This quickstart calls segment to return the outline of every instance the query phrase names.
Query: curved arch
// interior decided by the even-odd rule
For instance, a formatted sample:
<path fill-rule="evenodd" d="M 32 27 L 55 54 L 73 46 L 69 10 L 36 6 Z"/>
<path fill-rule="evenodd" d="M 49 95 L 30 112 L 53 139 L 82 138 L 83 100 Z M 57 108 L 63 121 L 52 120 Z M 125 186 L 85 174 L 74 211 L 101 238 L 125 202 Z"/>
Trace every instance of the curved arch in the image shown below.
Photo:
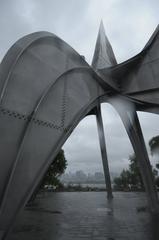
<path fill-rule="evenodd" d="M 90 70 L 86 68 L 78 70 L 78 68 L 70 70 L 63 74 L 56 82 L 52 84 L 41 98 L 35 109 L 26 131 L 24 139 L 18 153 L 16 162 L 15 163 L 2 201 L 0 217 L 0 226 L 6 230 L 9 226 L 17 212 L 25 203 L 34 189 L 39 180 L 43 175 L 50 163 L 73 130 L 82 118 L 93 108 L 97 105 L 97 100 L 104 92 L 99 85 L 98 80 L 95 75 L 90 74 Z M 62 99 L 64 94 L 60 90 L 62 86 L 67 81 L 69 85 L 68 90 L 64 95 L 69 103 L 64 109 L 66 115 L 64 125 L 58 126 L 53 125 L 51 120 L 56 118 L 58 114 L 61 114 L 61 110 L 59 107 L 59 102 L 56 102 L 56 92 Z M 11 205 L 11 199 L 10 194 L 12 195 L 12 199 L 16 199 L 16 205 L 10 209 L 7 208 Z M 50 106 L 52 107 L 52 112 L 49 116 Z M 19 188 L 19 195 L 16 194 Z M 21 185 L 24 185 L 23 189 L 21 189 Z M 98 91 L 96 90 L 98 85 Z M 44 142 L 42 143 L 41 138 Z"/>
<path fill-rule="evenodd" d="M 28 35 L 22 38 L 15 43 L 9 50 L 5 56 L 1 64 L 1 85 L 3 86 L 0 86 L 1 90 L 0 99 L 0 106 L 2 103 L 2 99 L 6 90 L 10 77 L 14 70 L 17 64 L 21 59 L 22 55 L 26 53 L 26 52 L 31 46 L 36 44 L 42 40 L 45 41 L 50 38 L 52 42 L 52 46 L 55 46 L 61 48 L 62 52 L 66 54 L 68 59 L 73 57 L 73 60 L 78 59 L 78 63 L 75 64 L 78 66 L 87 66 L 88 68 L 88 65 L 82 57 L 71 47 L 65 42 L 64 41 L 53 34 L 48 32 L 37 32 Z"/>
<path fill-rule="evenodd" d="M 87 69 L 88 65 L 79 54 L 63 41 L 53 34 L 45 32 L 40 32 L 28 35 L 16 42 L 6 55 L 1 64 L 1 74 L 0 89 L 2 89 L 1 94 L 1 101 L 2 99 L 0 106 L 0 133 L 1 131 L 0 146 L 1 157 L 0 166 L 0 202 L 1 202 L 14 162 L 25 131 L 30 120 L 30 116 L 41 97 L 53 82 L 54 82 L 68 71 L 78 71 L 78 69 L 86 68 L 88 72 L 98 78 L 95 72 L 91 68 Z M 57 63 L 57 57 L 60 61 L 58 64 L 57 71 L 48 72 L 48 66 L 45 67 L 45 61 L 42 61 L 42 65 L 39 65 L 42 55 L 44 59 L 51 63 L 51 67 L 49 64 L 49 70 L 56 61 Z M 23 61 L 28 58 L 28 48 L 34 45 L 35 48 L 31 51 L 31 60 L 29 57 L 29 62 Z M 37 86 L 35 83 L 35 76 L 40 68 L 43 73 L 44 78 L 37 76 Z M 23 74 L 22 70 L 27 67 L 30 71 L 34 68 L 34 72 Z M 37 44 L 39 41 L 41 45 L 37 49 Z M 23 88 L 19 88 L 21 81 L 23 86 Z M 38 58 L 38 65 L 34 60 Z M 29 95 L 25 94 L 28 89 Z M 45 49 L 41 50 L 44 44 Z M 48 45 L 47 39 L 49 39 L 49 47 Z M 59 68 L 61 72 L 57 72 Z M 45 120 L 42 124 L 46 124 Z M 56 53 L 56 46 L 58 50 Z M 65 55 L 64 61 L 62 61 Z M 22 64 L 19 67 L 18 64 Z M 64 68 L 61 68 L 63 64 Z"/>
<path fill-rule="evenodd" d="M 128 136 L 133 148 L 135 154 L 138 161 L 139 169 L 143 180 L 149 203 L 150 209 L 153 214 L 158 214 L 159 210 L 159 205 L 157 193 L 155 185 L 151 166 L 146 148 L 145 142 L 144 139 L 136 111 L 135 107 L 134 105 L 123 98 L 119 98 L 120 103 L 116 101 L 110 99 L 109 102 L 116 110 L 118 113 L 122 121 Z"/>
<path fill-rule="evenodd" d="M 49 158 L 45 161 L 41 167 L 40 171 L 35 175 L 36 181 L 37 182 L 32 181 L 31 188 L 29 188 L 27 192 L 25 194 L 22 199 L 18 196 L 17 196 L 20 201 L 19 205 L 19 201 L 14 202 L 14 206 L 10 205 L 13 201 L 14 190 L 16 193 L 19 188 L 15 182 L 13 183 L 14 179 L 9 183 L 12 185 L 10 185 L 6 195 L 3 203 L 2 210 L 0 213 L 0 227 L 1 225 L 0 232 L 0 236 L 6 237 L 12 226 L 14 220 L 27 201 L 30 197 L 44 173 L 45 173 L 47 168 L 49 167 L 50 163 L 52 160 L 57 154 L 59 150 L 63 145 L 74 129 L 82 119 L 86 116 L 89 111 L 95 107 L 97 103 L 96 100 L 90 104 L 84 109 L 83 110 L 83 115 L 79 114 L 78 118 L 74 119 L 74 123 L 65 134 L 65 138 L 64 136 L 56 147 L 56 149 L 52 150 L 52 153 L 51 153 Z M 21 187 L 25 185 L 22 185 L 23 182 L 21 178 L 19 178 Z M 12 198 L 9 198 L 8 193 L 12 195 Z M 8 209 L 9 206 L 14 209 Z M 12 189 L 13 185 L 14 184 L 14 189 L 13 187 Z M 6 200 L 8 201 L 6 203 L 5 199 Z"/>
<path fill-rule="evenodd" d="M 3 73 L 4 75 L 3 65 L 5 70 L 6 66 L 8 67 L 6 70 L 6 75 L 7 73 L 6 79 L 3 80 L 4 76 L 2 77 L 1 75 L 1 81 L 4 81 L 1 92 L 0 98 L 0 102 L 1 102 L 5 91 L 11 74 L 12 74 L 14 68 L 22 55 L 32 44 L 41 39 L 49 36 L 49 34 L 44 34 L 44 31 L 43 34 L 40 34 L 44 36 L 40 36 L 34 33 L 24 37 L 17 41 L 9 50 L 5 56 L 1 64 L 1 70 Z M 20 48 L 16 45 L 20 45 L 21 46 Z M 50 35 L 52 35 L 51 32 Z M 10 63 L 7 62 L 11 61 L 10 62 Z"/>
<path fill-rule="evenodd" d="M 15 44 L 8 53 L 1 64 L 0 99 L 0 130 L 1 134 L 0 143 L 2 158 L 0 164 L 2 183 L 0 186 L 1 205 L 0 214 L 0 238 L 5 239 L 13 221 L 19 210 L 22 208 L 52 160 L 78 123 L 85 116 L 96 106 L 103 101 L 111 101 L 110 96 L 114 96 L 119 92 L 123 92 L 122 89 L 115 89 L 101 77 L 96 74 L 90 66 L 84 61 L 82 57 L 63 41 L 54 35 L 46 32 L 39 32 L 25 37 Z M 143 141 L 139 124 L 134 111 L 128 113 L 127 109 L 124 108 L 125 116 L 116 105 L 117 110 L 120 114 L 124 123 L 135 151 L 138 156 L 143 158 L 140 163 L 142 168 L 144 163 L 146 167 L 147 180 L 142 172 L 149 196 L 150 205 L 154 211 L 153 204 L 155 202 L 155 209 L 158 209 L 157 199 L 153 187 L 153 180 L 149 168 L 148 157 L 144 147 L 142 147 Z M 119 78 L 128 71 L 129 67 L 136 66 L 139 56 L 129 61 L 116 67 L 115 76 L 119 74 Z M 107 69 L 105 77 L 112 77 L 113 73 L 111 69 Z M 133 105 L 133 100 L 128 96 L 127 100 Z M 120 99 L 124 99 L 122 95 L 118 95 Z M 130 129 L 127 123 L 127 120 L 130 124 Z M 138 100 L 136 106 L 140 103 Z M 126 123 L 124 118 L 126 116 Z M 4 174 L 3 167 L 5 168 Z"/>
<path fill-rule="evenodd" d="M 24 131 L 22 138 L 23 139 L 25 138 L 25 136 L 29 130 L 28 128 L 29 128 L 32 122 L 36 122 L 40 121 L 44 124 L 46 121 L 45 122 L 36 118 L 36 114 L 40 107 L 40 105 L 45 99 L 51 90 L 54 86 L 56 84 L 58 84 L 58 80 L 60 80 L 60 79 L 70 75 L 73 73 L 89 73 L 94 75 L 95 76 L 97 75 L 90 69 L 86 67 L 78 67 L 80 68 L 76 68 L 68 70 L 60 75 L 56 80 L 55 82 L 53 81 L 44 92 L 36 105 L 34 110 L 29 118 L 30 119 Z M 8 175 L 7 178 L 8 179 L 10 179 L 10 174 L 15 171 L 14 170 L 16 165 L 16 161 L 15 159 L 14 164 L 13 166 L 11 161 L 10 164 L 10 169 L 12 165 L 11 173 L 7 174 L 6 173 L 3 175 Z M 59 126 L 53 123 L 47 121 L 49 125 L 49 123 L 53 125 L 59 129 L 61 128 L 61 130 L 66 130 L 63 126 Z M 2 198 L 2 194 L 0 191 L 0 198 Z M 23 144 L 23 140 L 20 140 L 22 141 L 21 145 Z M 1 177 L 1 182 L 3 182 L 2 178 Z M 3 169 L 3 172 L 5 172 L 5 169 Z M 8 185 L 8 183 L 5 183 L 5 185 Z M 4 191 L 3 194 L 4 196 Z M 19 149 L 18 150 L 19 152 Z M 17 157 L 16 158 L 17 160 Z"/>

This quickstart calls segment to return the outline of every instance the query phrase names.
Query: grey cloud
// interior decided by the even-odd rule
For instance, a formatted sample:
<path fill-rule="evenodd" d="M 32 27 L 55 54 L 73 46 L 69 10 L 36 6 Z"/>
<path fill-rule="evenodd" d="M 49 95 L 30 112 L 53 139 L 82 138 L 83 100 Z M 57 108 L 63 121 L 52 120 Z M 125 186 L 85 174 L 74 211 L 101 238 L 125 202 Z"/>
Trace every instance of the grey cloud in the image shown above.
<path fill-rule="evenodd" d="M 123 61 L 139 52 L 144 46 L 158 23 L 159 18 L 158 15 L 159 4 L 158 0 L 136 0 L 132 1 L 122 0 L 82 0 L 78 1 L 70 0 L 49 0 L 45 1 L 41 0 L 2 0 L 0 4 L 0 27 L 1 31 L 0 42 L 0 58 L 2 58 L 10 46 L 19 38 L 31 32 L 44 30 L 52 32 L 56 34 L 67 42 L 81 54 L 86 56 L 86 60 L 90 63 L 92 58 L 100 20 L 102 19 L 106 28 L 106 32 L 115 52 L 118 62 Z M 69 164 L 68 171 L 82 169 L 88 172 L 102 170 L 102 163 L 100 153 L 95 117 L 91 116 L 83 120 L 75 130 L 67 141 L 64 147 Z M 102 110 L 110 167 L 112 171 L 120 171 L 123 167 L 127 167 L 129 155 L 133 152 L 131 145 L 118 115 L 109 104 L 102 104 Z M 156 115 L 141 113 L 139 115 L 144 134 L 145 139 L 148 148 L 148 140 L 153 136 L 159 134 L 158 125 L 159 117 Z"/>
<path fill-rule="evenodd" d="M 88 171 L 102 170 L 101 158 L 98 140 L 97 129 L 94 115 L 84 119 L 75 130 L 70 138 L 67 142 L 64 147 L 66 152 L 66 156 L 68 156 L 69 164 L 68 171 L 74 171 L 80 168 Z M 128 168 L 128 161 L 129 155 L 133 153 L 133 150 L 125 130 L 121 121 L 119 117 L 113 108 L 107 104 L 102 104 L 102 109 L 107 148 L 108 155 L 110 168 L 112 172 L 119 172 L 124 168 Z M 143 131 L 148 150 L 149 152 L 148 142 L 150 138 L 158 134 L 159 134 L 159 129 L 157 128 L 159 119 L 158 115 L 146 113 L 138 113 Z M 151 158 L 153 166 L 156 162 Z"/>

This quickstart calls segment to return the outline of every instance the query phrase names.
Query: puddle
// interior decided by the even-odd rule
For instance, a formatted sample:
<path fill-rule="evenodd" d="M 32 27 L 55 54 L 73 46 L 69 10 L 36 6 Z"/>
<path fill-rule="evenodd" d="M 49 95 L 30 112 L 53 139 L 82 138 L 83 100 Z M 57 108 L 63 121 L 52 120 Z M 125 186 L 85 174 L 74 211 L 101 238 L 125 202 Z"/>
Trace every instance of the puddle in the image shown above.
<path fill-rule="evenodd" d="M 111 208 L 97 208 L 98 213 L 99 212 L 112 213 L 113 212 Z"/>

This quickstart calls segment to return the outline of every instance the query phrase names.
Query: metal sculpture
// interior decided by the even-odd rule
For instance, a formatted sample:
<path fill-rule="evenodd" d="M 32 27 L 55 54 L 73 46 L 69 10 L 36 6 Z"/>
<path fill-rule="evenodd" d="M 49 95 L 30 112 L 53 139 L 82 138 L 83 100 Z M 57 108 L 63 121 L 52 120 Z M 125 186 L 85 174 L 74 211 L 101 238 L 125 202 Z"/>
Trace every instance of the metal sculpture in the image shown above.
<path fill-rule="evenodd" d="M 136 111 L 144 111 L 148 112 L 159 113 L 159 84 L 158 80 L 159 74 L 159 28 L 158 26 L 145 48 L 138 55 L 118 65 L 109 41 L 105 35 L 103 25 L 101 24 L 97 40 L 94 57 L 93 58 L 92 67 L 87 64 L 83 58 L 66 43 L 52 33 L 44 32 L 39 32 L 28 35 L 16 42 L 6 55 L 3 60 L 0 66 L 0 182 L 0 239 L 6 239 L 16 217 L 18 213 L 24 206 L 30 197 L 52 161 L 64 143 L 78 123 L 87 115 L 92 114 L 96 115 L 103 163 L 108 193 L 108 197 L 111 198 L 112 194 L 102 120 L 100 106 L 101 102 L 108 102 L 112 104 L 118 112 L 122 120 L 134 149 L 139 165 L 149 202 L 150 210 L 154 213 L 159 213 L 157 194 L 149 160 Z"/>

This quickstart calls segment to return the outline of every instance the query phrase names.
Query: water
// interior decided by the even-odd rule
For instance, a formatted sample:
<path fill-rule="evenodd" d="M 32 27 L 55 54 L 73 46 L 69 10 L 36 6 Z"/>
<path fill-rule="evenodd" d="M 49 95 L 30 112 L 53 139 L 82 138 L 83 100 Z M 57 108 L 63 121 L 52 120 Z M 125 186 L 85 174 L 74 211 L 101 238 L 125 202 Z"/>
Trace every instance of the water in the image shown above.
<path fill-rule="evenodd" d="M 72 183 L 70 184 L 64 184 L 64 186 L 79 186 L 79 185 L 83 188 L 90 187 L 91 188 L 106 189 L 106 185 L 104 184 L 97 183 L 99 184 L 95 183 Z"/>

